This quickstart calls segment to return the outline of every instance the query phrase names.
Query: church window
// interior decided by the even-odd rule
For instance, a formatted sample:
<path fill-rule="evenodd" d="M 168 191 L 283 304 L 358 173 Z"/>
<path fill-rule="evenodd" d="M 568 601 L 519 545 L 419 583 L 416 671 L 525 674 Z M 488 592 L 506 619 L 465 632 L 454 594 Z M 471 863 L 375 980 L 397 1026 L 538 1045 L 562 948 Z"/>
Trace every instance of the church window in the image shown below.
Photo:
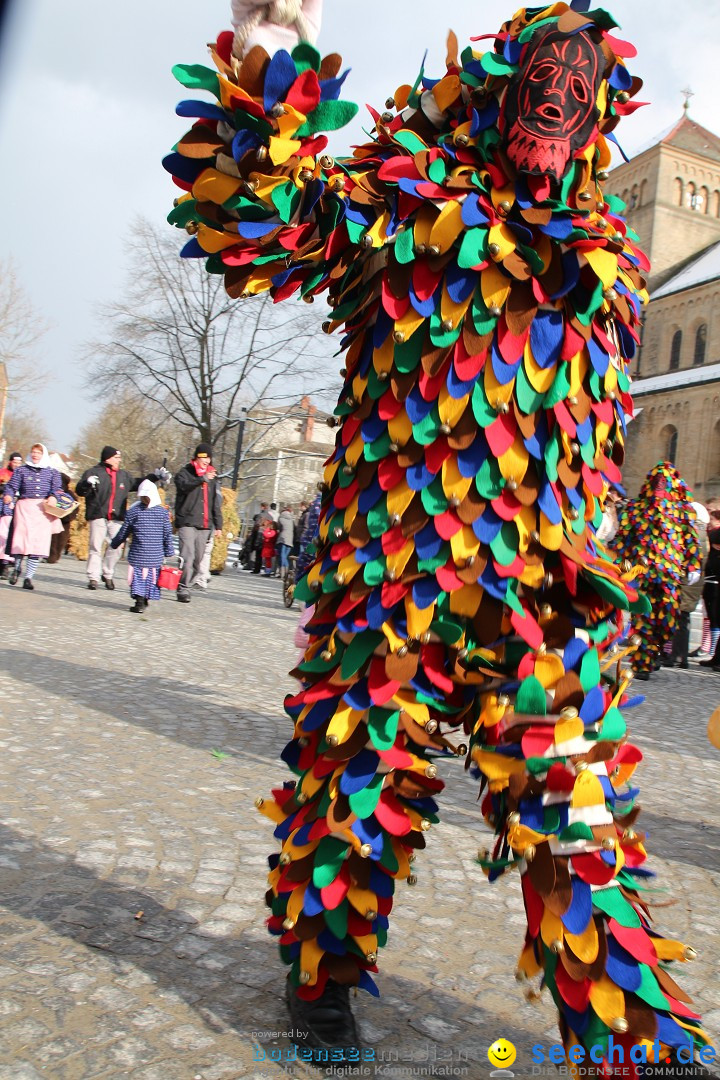
<path fill-rule="evenodd" d="M 678 446 L 678 430 L 673 424 L 669 423 L 662 428 L 659 434 L 659 450 L 660 458 L 673 464 L 676 462 Z"/>
<path fill-rule="evenodd" d="M 714 190 L 712 197 L 712 212 L 713 216 L 717 218 L 720 217 L 720 190 Z"/>
<path fill-rule="evenodd" d="M 681 350 L 682 344 L 682 331 L 679 329 L 674 332 L 671 344 L 670 361 L 669 370 L 673 371 L 678 369 L 680 365 Z"/>
<path fill-rule="evenodd" d="M 693 361 L 694 365 L 702 365 L 705 361 L 707 338 L 707 325 L 703 323 L 696 330 L 694 350 L 694 357 Z"/>
<path fill-rule="evenodd" d="M 686 189 L 685 202 L 686 207 L 691 210 L 702 212 L 704 203 L 703 194 L 697 190 L 696 186 L 693 182 L 689 182 Z"/>
<path fill-rule="evenodd" d="M 639 192 L 638 185 L 634 184 L 631 190 L 629 200 L 629 210 L 634 210 L 638 206 L 639 202 Z"/>
<path fill-rule="evenodd" d="M 700 190 L 699 197 L 702 203 L 696 208 L 702 213 L 707 214 L 709 209 L 709 191 L 707 187 L 703 186 Z"/>
<path fill-rule="evenodd" d="M 674 205 L 682 207 L 683 205 L 683 185 L 682 181 L 679 177 L 674 179 L 673 184 L 673 201 Z"/>

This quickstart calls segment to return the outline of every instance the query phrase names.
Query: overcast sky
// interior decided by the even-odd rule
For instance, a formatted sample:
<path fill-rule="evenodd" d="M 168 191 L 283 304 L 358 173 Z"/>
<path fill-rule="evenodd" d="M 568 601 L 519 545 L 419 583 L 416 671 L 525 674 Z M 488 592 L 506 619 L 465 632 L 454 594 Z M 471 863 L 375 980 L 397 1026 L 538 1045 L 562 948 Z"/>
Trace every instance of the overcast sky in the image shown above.
<path fill-rule="evenodd" d="M 0 199 L 3 210 L 2 253 L 13 257 L 22 284 L 52 327 L 43 342 L 44 360 L 53 372 L 35 406 L 47 420 L 54 447 L 65 449 L 95 409 L 77 359 L 83 344 L 102 334 L 96 307 L 122 292 L 127 233 L 138 214 L 162 224 L 177 191 L 159 161 L 189 125 L 174 115 L 174 105 L 185 93 L 169 72 L 175 62 L 207 62 L 205 43 L 230 26 L 228 0 L 127 0 L 115 5 L 98 0 L 15 0 L 6 19 L 0 59 Z M 462 47 L 471 35 L 494 32 L 516 7 L 493 0 L 364 0 L 355 4 L 327 0 L 319 46 L 323 52 L 340 51 L 352 70 L 343 95 L 361 105 L 360 119 L 333 141 L 335 153 L 361 136 L 365 102 L 380 106 L 399 83 L 413 81 L 426 47 L 429 51 L 426 73 L 440 75 L 447 29 L 455 29 Z M 639 52 L 629 67 L 646 81 L 640 97 L 653 103 L 622 123 L 616 134 L 630 156 L 681 117 L 682 89 L 689 84 L 694 93 L 690 116 L 720 134 L 716 87 L 720 56 L 720 6 L 704 0 L 621 0 L 607 5 Z"/>

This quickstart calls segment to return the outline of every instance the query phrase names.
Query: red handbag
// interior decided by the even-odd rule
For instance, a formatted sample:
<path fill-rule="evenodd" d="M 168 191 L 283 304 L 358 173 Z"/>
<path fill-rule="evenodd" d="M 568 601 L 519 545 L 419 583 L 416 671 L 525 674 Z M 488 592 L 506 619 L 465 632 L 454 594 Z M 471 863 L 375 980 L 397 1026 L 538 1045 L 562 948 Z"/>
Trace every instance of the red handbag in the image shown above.
<path fill-rule="evenodd" d="M 160 570 L 158 574 L 157 584 L 159 588 L 171 591 L 177 591 L 180 581 L 182 573 L 182 569 L 178 567 L 163 566 Z"/>

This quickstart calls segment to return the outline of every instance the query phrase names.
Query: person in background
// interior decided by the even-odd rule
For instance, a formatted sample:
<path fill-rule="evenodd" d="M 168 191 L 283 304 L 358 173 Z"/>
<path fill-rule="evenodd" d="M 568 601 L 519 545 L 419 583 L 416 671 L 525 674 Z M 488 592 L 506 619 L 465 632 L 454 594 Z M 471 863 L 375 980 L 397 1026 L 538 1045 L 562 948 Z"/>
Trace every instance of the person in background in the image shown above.
<path fill-rule="evenodd" d="M 718 646 L 720 639 L 720 509 L 713 506 L 708 508 L 710 519 L 707 528 L 707 537 L 709 545 L 709 552 L 705 567 L 705 581 L 703 591 L 703 599 L 710 629 L 709 658 L 700 661 L 702 666 L 714 667 L 716 663 L 716 654 L 720 653 Z"/>
<path fill-rule="evenodd" d="M 610 487 L 607 494 L 601 522 L 597 530 L 596 535 L 597 539 L 605 544 L 610 544 L 617 532 L 619 523 L 618 514 L 618 509 L 619 493 L 615 488 Z"/>
<path fill-rule="evenodd" d="M 193 460 L 181 469 L 175 476 L 176 495 L 175 526 L 178 533 L 183 567 L 177 598 L 182 604 L 191 602 L 190 587 L 199 575 L 204 554 L 211 532 L 219 536 L 222 529 L 222 505 L 216 471 L 212 463 L 212 446 L 208 443 L 198 443 Z"/>
<path fill-rule="evenodd" d="M 284 579 L 287 573 L 290 554 L 293 548 L 295 523 L 291 507 L 286 504 L 279 515 L 277 545 L 280 576 Z"/>
<path fill-rule="evenodd" d="M 633 632 L 640 638 L 631 661 L 635 678 L 645 682 L 661 666 L 664 646 L 675 635 L 680 607 L 680 589 L 683 581 L 694 584 L 698 581 L 702 565 L 700 548 L 694 526 L 696 516 L 687 485 L 671 462 L 664 461 L 657 464 L 649 473 L 636 498 L 626 505 L 620 514 L 618 529 L 613 542 L 613 547 L 620 560 L 627 560 L 630 565 L 640 562 L 645 570 L 637 582 L 650 603 L 646 613 L 635 612 L 633 619 Z"/>
<path fill-rule="evenodd" d="M 711 640 L 710 649 L 710 655 L 705 659 L 700 660 L 700 666 L 711 668 L 716 671 L 720 671 L 720 510 L 713 508 L 710 512 L 710 521 L 707 528 L 707 537 L 709 545 L 709 552 L 705 568 L 705 583 L 703 591 L 703 597 L 710 625 Z"/>
<path fill-rule="evenodd" d="M 133 605 L 129 610 L 133 613 L 143 613 L 148 606 L 149 601 L 160 599 L 160 591 L 157 584 L 158 576 L 165 557 L 172 557 L 174 553 L 169 512 L 162 504 L 157 486 L 148 479 L 140 483 L 138 490 L 139 500 L 129 509 L 121 526 L 110 543 L 116 551 L 132 532 L 132 539 L 128 556 L 129 571 L 128 578 Z"/>
<path fill-rule="evenodd" d="M 266 512 L 266 516 L 270 518 L 273 522 L 277 523 L 279 516 L 276 502 L 271 502 L 269 509 Z"/>
<path fill-rule="evenodd" d="M 15 469 L 19 468 L 22 463 L 22 455 L 18 450 L 10 454 L 6 466 L 0 468 L 0 494 L 2 494 L 5 485 L 12 475 Z"/>
<path fill-rule="evenodd" d="M 273 561 L 275 556 L 276 544 L 278 533 L 278 528 L 276 523 L 269 517 L 261 527 L 262 541 L 262 547 L 261 552 L 263 564 L 263 574 L 270 577 L 273 573 Z"/>
<path fill-rule="evenodd" d="M 31 448 L 30 454 L 22 465 L 14 470 L 4 489 L 3 502 L 6 507 L 15 501 L 13 520 L 13 536 L 11 549 L 14 559 L 14 566 L 9 577 L 9 584 L 14 585 L 20 576 L 23 558 L 27 557 L 25 576 L 23 587 L 28 590 L 34 590 L 33 579 L 40 559 L 48 557 L 52 533 L 63 530 L 61 520 L 46 514 L 43 505 L 46 499 L 53 504 L 63 492 L 61 474 L 49 465 L 48 451 L 42 443 L 35 443 Z"/>
<path fill-rule="evenodd" d="M 85 512 L 89 527 L 89 551 L 87 565 L 88 590 L 97 590 L 101 579 L 109 591 L 115 588 L 113 578 L 120 552 L 112 546 L 111 541 L 119 532 L 127 510 L 127 498 L 131 491 L 137 491 L 141 480 L 133 478 L 127 470 L 121 468 L 121 451 L 113 446 L 107 445 L 102 448 L 99 463 L 85 471 L 76 486 L 76 494 L 85 498 Z"/>
<path fill-rule="evenodd" d="M 678 661 L 680 669 L 688 669 L 689 663 L 690 622 L 692 613 L 697 607 L 702 597 L 704 584 L 702 573 L 687 574 L 680 587 L 680 609 L 678 617 L 678 627 L 672 640 L 669 656 L 662 661 L 665 667 L 673 667 Z M 701 551 L 701 557 L 705 557 L 708 551 L 707 532 L 710 516 L 704 506 L 696 501 L 691 504 L 695 511 L 696 519 L 693 524 Z"/>
<path fill-rule="evenodd" d="M 312 562 L 315 554 L 315 541 L 318 533 L 322 496 L 318 494 L 308 509 L 304 521 L 304 528 L 300 538 L 298 557 L 295 570 L 295 581 L 299 582 Z"/>
<path fill-rule="evenodd" d="M 252 564 L 252 572 L 255 574 L 261 574 L 262 564 L 263 530 L 267 521 L 271 519 L 256 514 L 252 530 L 250 543 Z"/>
<path fill-rule="evenodd" d="M 13 560 L 10 550 L 12 535 L 12 529 L 14 502 L 7 504 L 0 502 L 0 579 L 8 577 Z M 7 466 L 0 469 L 0 498 L 3 494 L 5 487 L 12 474 L 22 463 L 22 456 L 20 452 L 14 452 L 9 455 Z"/>
<path fill-rule="evenodd" d="M 305 526 L 308 509 L 308 505 L 304 500 L 299 505 L 298 515 L 295 521 L 294 528 L 293 555 L 298 556 L 300 552 L 300 542 Z"/>
<path fill-rule="evenodd" d="M 75 505 L 74 509 L 68 514 L 60 519 L 62 527 L 61 531 L 52 534 L 50 551 L 47 561 L 49 565 L 58 562 L 67 551 L 71 524 L 77 516 L 79 506 Z M 52 468 L 56 468 L 60 474 L 64 492 L 74 498 L 74 494 L 71 489 L 72 471 L 73 467 L 71 462 L 58 452 L 54 452 L 49 455 L 49 463 Z"/>
<path fill-rule="evenodd" d="M 211 578 L 211 560 L 215 542 L 216 534 L 212 531 L 208 539 L 198 573 L 195 579 L 190 586 L 205 591 L 209 586 Z M 220 514 L 222 515 L 222 495 L 220 486 L 218 484 L 216 492 L 216 500 Z"/>

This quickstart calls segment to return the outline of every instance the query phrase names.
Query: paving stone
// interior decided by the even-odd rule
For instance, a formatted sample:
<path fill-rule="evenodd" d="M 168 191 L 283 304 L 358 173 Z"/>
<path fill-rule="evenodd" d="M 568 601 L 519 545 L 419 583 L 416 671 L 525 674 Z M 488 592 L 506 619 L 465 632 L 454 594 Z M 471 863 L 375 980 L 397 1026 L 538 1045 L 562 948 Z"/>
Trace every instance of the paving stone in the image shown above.
<path fill-rule="evenodd" d="M 296 658 L 292 638 L 299 612 L 282 607 L 279 584 L 242 573 L 221 576 L 189 609 L 163 599 L 147 620 L 132 621 L 122 590 L 88 596 L 82 565 L 67 559 L 41 568 L 32 600 L 2 585 L 3 614 L 14 631 L 0 649 L 0 675 L 7 715 L 0 746 L 7 782 L 0 789 L 1 902 L 0 1080 L 221 1080 L 319 1077 L 305 1065 L 253 1060 L 252 1030 L 284 1031 L 290 1026 L 282 995 L 285 974 L 264 927 L 267 856 L 273 849 L 272 826 L 254 812 L 253 799 L 287 776 L 277 757 L 291 729 L 281 699 L 295 685 L 285 674 Z M 501 1033 L 519 1048 L 515 1076 L 524 1078 L 533 1042 L 557 1038 L 551 1001 L 529 1006 L 512 976 L 526 923 L 516 875 L 489 886 L 474 857 L 490 836 L 478 818 L 477 786 L 454 760 L 442 763 L 441 823 L 428 835 L 428 850 L 418 857 L 419 885 L 397 891 L 389 944 L 382 957 L 379 1001 L 360 994 L 355 1006 L 367 1045 L 376 1051 L 377 1076 L 415 1077 L 421 1064 L 439 1066 L 447 1048 L 474 1054 L 467 1077 L 487 1076 L 486 1046 Z M 718 677 L 693 665 L 688 672 L 661 671 L 643 686 L 647 702 L 628 713 L 629 729 L 646 754 L 638 773 L 653 868 L 659 875 L 657 926 L 692 942 L 699 958 L 680 973 L 681 982 L 706 1010 L 709 1033 L 720 1031 L 720 995 L 716 975 L 719 931 L 713 915 L 720 907 L 720 754 L 708 746 L 704 728 L 720 697 Z M 175 657 L 191 657 L 201 637 L 212 660 L 207 664 L 173 663 Z M 288 1041 L 276 1040 L 267 1046 L 290 1051 Z"/>

